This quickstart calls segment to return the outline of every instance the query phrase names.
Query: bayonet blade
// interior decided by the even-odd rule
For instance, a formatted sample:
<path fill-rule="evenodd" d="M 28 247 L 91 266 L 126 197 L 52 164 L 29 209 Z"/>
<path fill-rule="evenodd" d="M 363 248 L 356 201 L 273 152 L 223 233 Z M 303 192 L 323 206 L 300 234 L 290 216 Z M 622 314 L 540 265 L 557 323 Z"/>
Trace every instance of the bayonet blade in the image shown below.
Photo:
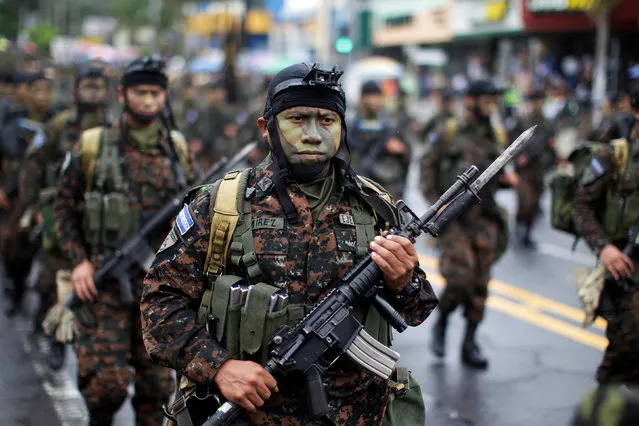
<path fill-rule="evenodd" d="M 525 146 L 531 139 L 537 126 L 537 124 L 527 129 L 486 169 L 471 185 L 471 190 L 476 194 L 510 161 L 522 151 Z"/>

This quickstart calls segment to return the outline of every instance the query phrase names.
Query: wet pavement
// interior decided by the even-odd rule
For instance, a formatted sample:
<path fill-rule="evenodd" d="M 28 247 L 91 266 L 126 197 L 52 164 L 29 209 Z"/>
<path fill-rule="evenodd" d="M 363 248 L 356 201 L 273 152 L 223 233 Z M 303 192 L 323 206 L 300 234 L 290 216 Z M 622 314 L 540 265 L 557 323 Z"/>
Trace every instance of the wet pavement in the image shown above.
<path fill-rule="evenodd" d="M 428 345 L 436 314 L 430 317 L 422 327 L 412 328 L 395 337 L 395 348 L 401 355 L 400 364 L 408 366 L 420 382 L 427 408 L 427 424 L 432 426 L 463 425 L 488 426 L 510 426 L 567 425 L 580 396 L 595 384 L 593 376 L 606 344 L 603 331 L 606 324 L 599 322 L 587 330 L 580 328 L 581 315 L 571 270 L 578 266 L 592 266 L 594 259 L 583 242 L 571 253 L 572 237 L 549 229 L 548 221 L 549 201 L 546 194 L 544 201 L 544 215 L 537 228 L 535 236 L 539 243 L 537 252 L 518 248 L 513 235 L 513 243 L 506 254 L 494 268 L 486 317 L 479 330 L 479 341 L 490 362 L 488 371 L 474 371 L 463 366 L 460 361 L 460 348 L 465 321 L 459 311 L 451 319 L 448 335 L 446 356 L 442 361 L 431 355 Z M 2 343 L 0 354 L 0 399 L 4 407 L 0 412 L 0 424 L 56 426 L 60 424 L 73 426 L 86 424 L 86 411 L 75 387 L 75 364 L 72 350 L 68 348 L 68 362 L 64 370 L 58 373 L 49 373 L 39 352 L 46 349 L 46 340 L 31 338 L 29 321 L 25 315 L 15 321 L 0 317 L 0 336 Z M 442 280 L 437 271 L 437 253 L 422 240 L 418 244 L 423 266 L 437 291 L 441 291 Z M 422 197 L 415 192 L 416 174 L 413 168 L 406 201 L 419 214 L 427 207 Z M 131 408 L 128 402 L 119 413 L 116 424 L 122 426 L 134 424 Z M 512 212 L 515 206 L 514 194 L 503 190 L 498 200 Z M 33 313 L 33 302 L 28 302 L 25 311 Z"/>

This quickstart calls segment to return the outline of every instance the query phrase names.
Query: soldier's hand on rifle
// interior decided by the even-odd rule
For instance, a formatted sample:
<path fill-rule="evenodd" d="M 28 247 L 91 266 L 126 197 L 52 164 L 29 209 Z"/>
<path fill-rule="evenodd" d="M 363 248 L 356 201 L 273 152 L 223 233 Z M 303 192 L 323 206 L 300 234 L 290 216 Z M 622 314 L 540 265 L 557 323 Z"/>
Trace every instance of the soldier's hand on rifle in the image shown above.
<path fill-rule="evenodd" d="M 418 263 L 418 257 L 413 244 L 408 239 L 394 235 L 384 237 L 377 236 L 374 241 L 370 244 L 372 260 L 379 266 L 383 273 L 385 286 L 394 293 L 400 293 L 411 281 L 413 272 Z"/>
<path fill-rule="evenodd" d="M 95 268 L 89 260 L 84 260 L 73 269 L 71 279 L 74 293 L 83 301 L 88 302 L 93 300 L 98 294 L 93 280 L 93 276 L 95 272 Z"/>
<path fill-rule="evenodd" d="M 269 373 L 260 365 L 251 361 L 240 361 L 231 359 L 224 362 L 214 378 L 215 383 L 224 397 L 229 401 L 237 404 L 249 412 L 253 412 L 264 405 L 264 402 L 268 400 L 273 392 L 278 392 L 277 382 L 273 376 Z"/>
<path fill-rule="evenodd" d="M 617 281 L 621 278 L 629 278 L 634 270 L 634 266 L 633 261 L 614 245 L 608 243 L 602 250 L 599 256 L 602 263 L 605 267 L 613 276 Z"/>
<path fill-rule="evenodd" d="M 8 210 L 9 208 L 9 202 L 8 198 L 5 193 L 4 190 L 0 189 L 0 210 Z"/>

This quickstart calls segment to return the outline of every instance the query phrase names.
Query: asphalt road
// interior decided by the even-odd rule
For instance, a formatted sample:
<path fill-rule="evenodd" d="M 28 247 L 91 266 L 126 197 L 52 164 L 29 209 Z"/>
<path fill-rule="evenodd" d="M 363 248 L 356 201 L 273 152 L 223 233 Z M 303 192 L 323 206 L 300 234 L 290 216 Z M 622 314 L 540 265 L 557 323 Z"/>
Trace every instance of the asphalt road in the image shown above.
<path fill-rule="evenodd" d="M 396 336 L 395 349 L 401 353 L 400 363 L 409 367 L 421 384 L 427 408 L 427 424 L 434 426 L 454 425 L 509 426 L 567 425 L 580 396 L 594 384 L 593 375 L 606 344 L 603 332 L 605 325 L 600 321 L 586 331 L 580 327 L 581 317 L 571 271 L 578 266 L 592 266 L 594 258 L 582 243 L 571 253 L 572 238 L 551 229 L 548 224 L 548 198 L 544 199 L 544 215 L 537 227 L 535 237 L 540 243 L 537 252 L 520 249 L 514 241 L 506 254 L 494 268 L 486 318 L 479 331 L 479 341 L 490 361 L 489 369 L 481 373 L 462 366 L 459 352 L 464 324 L 460 312 L 452 318 L 448 336 L 446 357 L 442 362 L 430 354 L 428 346 L 435 315 L 428 319 L 425 324 Z M 86 413 L 80 396 L 75 388 L 75 364 L 72 351 L 68 349 L 69 361 L 62 373 L 48 373 L 39 352 L 47 347 L 44 340 L 31 338 L 29 320 L 24 317 L 12 321 L 2 320 L 2 332 L 11 336 L 3 338 L 3 346 L 9 337 L 23 344 L 10 359 L 7 351 L 0 351 L 0 362 L 5 363 L 30 354 L 34 365 L 29 374 L 33 397 L 13 407 L 16 416 L 23 416 L 21 423 L 3 422 L 3 424 L 44 425 L 86 425 Z M 440 292 L 443 281 L 437 270 L 437 253 L 420 240 L 421 262 L 435 288 Z M 425 201 L 416 191 L 416 170 L 411 167 L 411 178 L 405 201 L 419 214 L 426 209 Z M 49 407 L 49 402 L 40 402 L 46 393 L 58 413 L 60 421 L 50 415 L 46 421 L 28 414 L 37 407 Z M 131 407 L 127 402 L 118 415 L 117 426 L 134 425 Z M 499 202 L 512 212 L 516 204 L 512 193 L 505 191 L 499 195 Z M 5 401 L 9 393 L 7 376 L 0 371 L 0 400 Z M 26 304 L 26 313 L 33 312 L 36 301 L 32 300 Z"/>

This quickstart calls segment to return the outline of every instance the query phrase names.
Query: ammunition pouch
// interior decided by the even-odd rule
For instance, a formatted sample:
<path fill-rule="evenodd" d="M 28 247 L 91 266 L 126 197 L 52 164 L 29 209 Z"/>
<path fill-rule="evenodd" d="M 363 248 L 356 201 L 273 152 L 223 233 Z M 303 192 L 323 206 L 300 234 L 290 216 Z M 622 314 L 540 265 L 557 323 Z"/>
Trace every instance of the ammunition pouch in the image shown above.
<path fill-rule="evenodd" d="M 382 424 L 382 426 L 409 425 L 425 425 L 426 421 L 425 414 L 425 405 L 419 383 L 417 381 L 405 367 L 398 367 L 390 381 L 390 395 Z"/>
<path fill-rule="evenodd" d="M 621 194 L 613 194 L 607 201 L 603 217 L 603 226 L 605 231 L 612 241 L 623 240 L 627 235 L 628 229 L 638 221 L 639 217 L 639 196 L 636 194 L 625 196 Z"/>

